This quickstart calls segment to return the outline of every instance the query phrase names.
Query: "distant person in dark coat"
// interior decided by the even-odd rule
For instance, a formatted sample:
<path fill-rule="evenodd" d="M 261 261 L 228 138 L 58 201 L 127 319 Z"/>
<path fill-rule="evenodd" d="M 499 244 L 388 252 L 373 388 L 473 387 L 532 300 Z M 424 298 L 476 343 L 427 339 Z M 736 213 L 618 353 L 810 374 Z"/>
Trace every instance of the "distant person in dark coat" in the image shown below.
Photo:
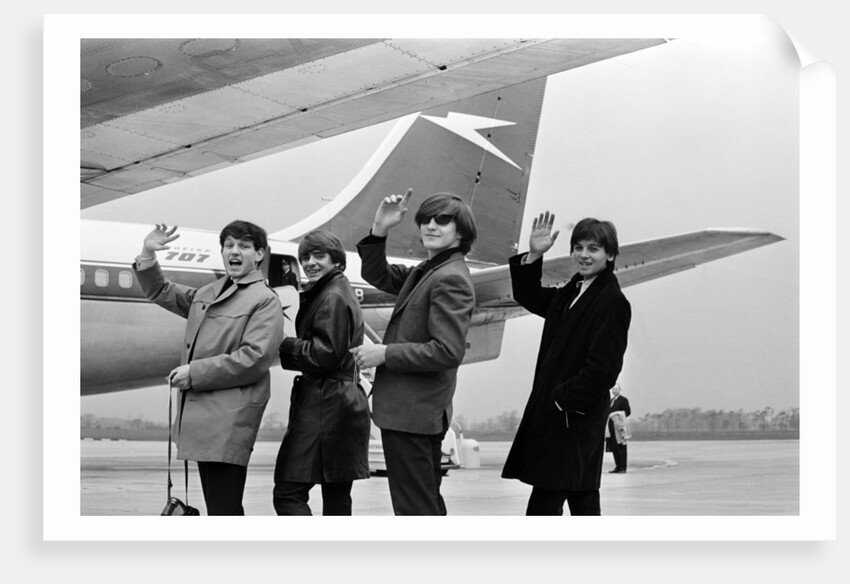
<path fill-rule="evenodd" d="M 301 293 L 301 302 L 296 319 L 297 337 L 284 338 L 279 351 L 283 369 L 300 371 L 293 384 L 288 427 L 279 450 L 274 473 L 273 505 L 278 515 L 313 515 L 308 504 L 310 490 L 317 484 L 321 484 L 323 515 L 352 515 L 352 480 L 369 478 L 368 449 L 371 424 L 367 397 L 359 382 L 355 361 L 349 349 L 362 344 L 364 329 L 360 306 L 353 289 L 343 272 L 346 265 L 346 253 L 339 239 L 329 232 L 318 230 L 307 234 L 299 245 L 299 258 L 308 282 Z"/>
<path fill-rule="evenodd" d="M 610 391 L 611 396 L 608 426 L 608 448 L 613 454 L 615 464 L 615 468 L 608 472 L 618 474 L 627 472 L 627 443 L 628 433 L 623 431 L 626 426 L 625 418 L 630 416 L 631 411 L 629 401 L 627 398 L 621 395 L 621 388 L 619 384 L 615 384 Z M 618 415 L 618 411 L 623 413 Z"/>
<path fill-rule="evenodd" d="M 630 304 L 622 293 L 613 270 L 618 248 L 617 234 L 613 224 L 590 218 L 581 220 L 572 231 L 570 248 L 578 271 L 564 287 L 542 287 L 543 255 L 554 243 L 559 231 L 551 232 L 555 217 L 547 212 L 534 219 L 528 252 L 509 259 L 514 299 L 525 308 L 545 319 L 530 396 L 502 473 L 503 478 L 515 478 L 533 486 L 526 511 L 526 515 L 563 515 L 564 501 L 568 503 L 571 515 L 601 515 L 599 492 L 604 451 L 604 438 L 609 409 L 609 390 L 616 382 L 622 368 L 631 316 Z"/>
<path fill-rule="evenodd" d="M 377 367 L 372 392 L 373 420 L 380 429 L 393 508 L 395 515 L 447 515 L 444 501 L 440 493 L 442 442 L 452 418 L 452 400 L 456 385 L 457 370 L 465 355 L 467 332 L 475 306 L 474 288 L 464 257 L 470 250 L 477 233 L 471 209 L 456 195 L 436 193 L 422 202 L 414 217 L 429 259 L 415 266 L 389 265 L 386 256 L 386 238 L 389 230 L 400 223 L 407 211 L 406 204 L 412 191 L 386 197 L 377 210 L 370 235 L 358 243 L 364 280 L 381 290 L 398 296 L 381 344 L 361 346 L 354 351 L 361 368 Z"/>

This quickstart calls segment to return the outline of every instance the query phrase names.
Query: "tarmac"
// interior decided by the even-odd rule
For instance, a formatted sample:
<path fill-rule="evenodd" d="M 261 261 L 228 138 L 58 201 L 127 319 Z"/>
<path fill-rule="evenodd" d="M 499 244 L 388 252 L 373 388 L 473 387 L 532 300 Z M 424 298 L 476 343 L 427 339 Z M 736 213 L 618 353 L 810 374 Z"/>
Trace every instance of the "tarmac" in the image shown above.
<path fill-rule="evenodd" d="M 610 474 L 614 460 L 606 452 L 601 487 L 602 514 L 606 516 L 797 516 L 800 512 L 800 457 L 798 440 L 747 440 L 741 441 L 633 441 L 628 448 L 629 466 L 626 474 Z M 82 440 L 81 445 L 80 516 L 159 515 L 166 501 L 167 451 L 164 442 L 143 442 Z M 500 475 L 510 444 L 503 442 L 481 442 L 474 456 L 469 456 L 470 466 L 450 470 L 443 480 L 441 490 L 450 516 L 523 516 L 531 487 L 518 481 L 502 479 Z M 271 492 L 278 443 L 258 441 L 249 467 L 244 502 L 246 516 L 274 516 Z M 354 516 L 392 516 L 386 476 L 376 476 L 355 482 L 352 491 Z M 196 467 L 190 464 L 189 502 L 205 513 Z M 185 499 L 182 461 L 172 461 L 173 495 Z M 321 514 L 321 489 L 314 488 L 309 502 L 315 516 Z"/>

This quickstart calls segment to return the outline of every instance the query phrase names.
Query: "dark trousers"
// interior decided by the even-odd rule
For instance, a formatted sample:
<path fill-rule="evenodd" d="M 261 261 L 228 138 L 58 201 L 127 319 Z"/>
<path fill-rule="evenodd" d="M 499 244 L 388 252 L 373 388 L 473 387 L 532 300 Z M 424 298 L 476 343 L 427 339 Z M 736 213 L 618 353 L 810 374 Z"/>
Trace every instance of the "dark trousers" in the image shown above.
<path fill-rule="evenodd" d="M 446 515 L 447 511 L 440 490 L 442 477 L 441 464 L 441 447 L 445 432 L 434 435 L 415 434 L 382 429 L 381 433 L 384 456 L 386 461 L 388 481 L 394 515 L 426 515 L 431 516 Z"/>
<path fill-rule="evenodd" d="M 614 439 L 610 439 L 610 448 L 613 454 L 615 465 L 615 469 L 622 470 L 626 470 L 627 466 L 627 444 L 620 444 Z"/>
<path fill-rule="evenodd" d="M 528 502 L 526 516 L 539 515 L 547 515 L 559 516 L 563 515 L 564 501 L 568 503 L 571 516 L 600 516 L 601 514 L 599 490 L 575 491 L 542 489 L 534 486 Z"/>
<path fill-rule="evenodd" d="M 242 502 L 247 473 L 247 467 L 233 464 L 218 462 L 201 462 L 197 463 L 208 516 L 209 515 L 245 515 Z"/>
<path fill-rule="evenodd" d="M 309 516 L 313 514 L 308 504 L 309 498 L 309 491 L 314 487 L 316 483 L 282 482 L 276 482 L 273 491 L 273 505 L 278 516 L 291 515 Z M 323 509 L 322 516 L 352 516 L 352 505 L 351 492 L 353 481 L 344 481 L 331 483 L 321 483 Z"/>

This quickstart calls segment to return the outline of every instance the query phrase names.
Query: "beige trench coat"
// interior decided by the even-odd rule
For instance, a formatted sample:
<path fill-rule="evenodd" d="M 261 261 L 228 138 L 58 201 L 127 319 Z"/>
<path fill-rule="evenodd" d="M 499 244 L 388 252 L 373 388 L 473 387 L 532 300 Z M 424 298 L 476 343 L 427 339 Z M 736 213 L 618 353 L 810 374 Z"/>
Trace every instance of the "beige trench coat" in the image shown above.
<path fill-rule="evenodd" d="M 222 293 L 227 276 L 196 289 L 168 281 L 157 264 L 147 269 L 135 269 L 146 298 L 187 320 L 180 364 L 189 364 L 192 389 L 178 392 L 178 406 L 176 416 L 178 459 L 221 462 L 247 466 L 270 395 L 270 379 L 269 368 L 275 360 L 283 337 L 283 311 L 278 297 L 266 284 L 261 271 L 254 271 L 244 276 Z"/>

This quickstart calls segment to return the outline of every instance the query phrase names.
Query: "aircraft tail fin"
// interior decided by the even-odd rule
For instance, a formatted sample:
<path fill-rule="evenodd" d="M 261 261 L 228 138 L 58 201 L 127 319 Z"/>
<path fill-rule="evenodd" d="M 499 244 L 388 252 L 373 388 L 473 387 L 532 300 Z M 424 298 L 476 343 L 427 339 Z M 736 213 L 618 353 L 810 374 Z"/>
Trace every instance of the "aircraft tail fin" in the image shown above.
<path fill-rule="evenodd" d="M 546 81 L 544 77 L 400 118 L 383 143 L 351 183 L 325 207 L 302 221 L 272 236 L 272 238 L 297 241 L 311 229 L 327 229 L 339 237 L 347 250 L 355 250 L 356 243 L 369 233 L 376 210 L 382 199 L 391 194 L 402 194 L 409 188 L 413 189 L 409 213 L 404 222 L 391 231 L 387 245 L 388 256 L 422 258 L 427 255 L 419 239 L 419 231 L 413 220 L 418 204 L 432 193 L 450 192 L 458 195 L 472 207 L 478 230 L 478 238 L 468 258 L 472 263 L 501 264 L 516 252 L 526 198 Z"/>

